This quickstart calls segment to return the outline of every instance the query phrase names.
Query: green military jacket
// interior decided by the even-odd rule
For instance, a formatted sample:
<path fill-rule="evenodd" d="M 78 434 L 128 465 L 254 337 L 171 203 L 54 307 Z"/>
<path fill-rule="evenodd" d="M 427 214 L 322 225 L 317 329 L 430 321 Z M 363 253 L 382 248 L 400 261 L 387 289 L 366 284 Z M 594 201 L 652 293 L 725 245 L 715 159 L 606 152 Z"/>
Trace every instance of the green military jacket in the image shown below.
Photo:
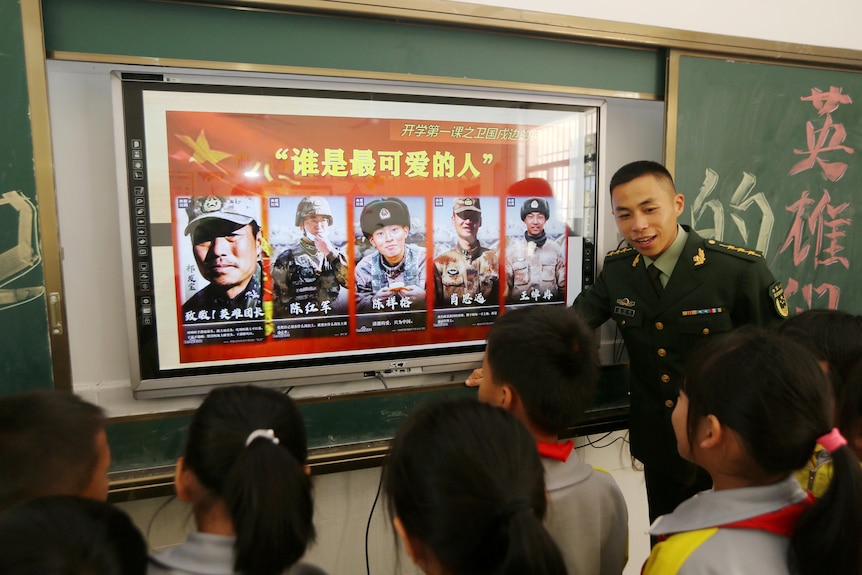
<path fill-rule="evenodd" d="M 695 347 L 707 337 L 746 324 L 773 327 L 789 315 L 782 287 L 775 279 L 758 252 L 703 238 L 686 226 L 682 226 L 689 234 L 680 257 L 662 294 L 658 296 L 650 283 L 643 258 L 630 246 L 606 254 L 602 270 L 593 286 L 579 295 L 572 307 L 593 329 L 613 318 L 621 333 L 630 359 L 630 437 L 632 454 L 646 465 L 663 465 L 669 472 L 684 471 L 684 463 L 678 455 L 670 416 L 677 399 L 686 361 Z"/>

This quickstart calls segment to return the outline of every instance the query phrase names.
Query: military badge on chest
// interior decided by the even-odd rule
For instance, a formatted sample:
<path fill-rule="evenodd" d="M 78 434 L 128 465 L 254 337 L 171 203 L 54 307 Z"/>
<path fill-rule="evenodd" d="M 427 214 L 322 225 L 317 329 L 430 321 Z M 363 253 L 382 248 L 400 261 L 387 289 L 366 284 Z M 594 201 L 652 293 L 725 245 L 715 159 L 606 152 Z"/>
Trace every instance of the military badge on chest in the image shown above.
<path fill-rule="evenodd" d="M 629 317 L 634 317 L 636 312 L 635 313 L 635 308 L 636 302 L 628 298 L 622 298 L 616 300 L 616 304 L 614 308 L 614 314 Z"/>

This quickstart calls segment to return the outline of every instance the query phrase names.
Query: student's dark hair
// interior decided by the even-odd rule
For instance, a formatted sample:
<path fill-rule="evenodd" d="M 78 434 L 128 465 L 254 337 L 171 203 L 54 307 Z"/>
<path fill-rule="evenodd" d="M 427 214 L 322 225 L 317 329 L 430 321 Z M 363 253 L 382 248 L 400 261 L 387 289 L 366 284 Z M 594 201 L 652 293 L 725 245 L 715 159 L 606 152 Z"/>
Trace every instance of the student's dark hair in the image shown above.
<path fill-rule="evenodd" d="M 618 186 L 632 181 L 646 175 L 651 175 L 668 187 L 671 192 L 675 193 L 675 187 L 672 176 L 666 168 L 661 164 L 653 161 L 645 160 L 640 160 L 629 163 L 618 169 L 611 178 L 609 189 L 612 195 L 614 189 Z"/>
<path fill-rule="evenodd" d="M 809 349 L 817 359 L 827 363 L 829 367 L 829 378 L 833 388 L 833 394 L 836 404 L 836 412 L 840 412 L 845 394 L 845 381 L 854 362 L 862 356 L 862 316 L 857 316 L 845 311 L 828 309 L 813 309 L 804 311 L 789 318 L 780 325 L 779 332 L 791 337 Z M 848 433 L 847 429 L 841 428 L 842 433 Z"/>
<path fill-rule="evenodd" d="M 849 440 L 859 434 L 859 427 L 862 423 L 862 355 L 848 370 L 848 374 L 844 382 L 844 394 L 843 399 L 840 403 L 836 415 L 837 424 L 843 435 Z"/>
<path fill-rule="evenodd" d="M 522 307 L 505 313 L 496 319 L 487 336 L 487 359 L 495 382 L 509 384 L 515 389 L 523 404 L 530 422 L 546 433 L 559 434 L 577 422 L 593 400 L 600 371 L 598 352 L 592 332 L 571 308 L 544 305 Z"/>
<path fill-rule="evenodd" d="M 125 513 L 107 503 L 74 496 L 56 496 L 29 500 L 0 513 L 0 573 L 7 575 L 144 575 L 147 568 L 147 546 L 144 538 Z"/>
<path fill-rule="evenodd" d="M 832 429 L 830 388 L 813 354 L 800 344 L 784 335 L 752 327 L 745 327 L 712 338 L 690 358 L 683 389 L 688 397 L 688 434 L 691 439 L 698 421 L 711 413 L 740 437 L 753 463 L 769 474 L 788 474 L 804 466 L 814 450 L 817 439 Z M 826 573 L 859 573 L 862 536 L 862 470 L 859 462 L 847 445 L 832 452 L 834 474 L 825 494 L 802 514 L 791 540 L 791 554 L 802 575 Z"/>
<path fill-rule="evenodd" d="M 390 515 L 399 517 L 407 533 L 432 552 L 446 572 L 454 575 L 521 574 L 549 575 L 566 573 L 561 554 L 542 523 L 547 506 L 544 484 L 544 472 L 532 435 L 512 414 L 502 409 L 466 398 L 431 404 L 412 414 L 396 434 L 384 470 L 384 483 Z"/>
<path fill-rule="evenodd" d="M 31 391 L 13 394 L 0 398 L 0 511 L 22 501 L 36 497 L 52 495 L 76 495 L 82 493 L 91 482 L 100 454 L 97 445 L 97 435 L 103 429 L 104 415 L 102 409 L 70 393 L 54 391 Z"/>
<path fill-rule="evenodd" d="M 307 443 L 304 421 L 292 398 L 275 390 L 248 385 L 217 388 L 210 392 L 195 413 L 190 425 L 185 457 L 185 462 L 200 482 L 215 495 L 224 500 L 230 512 L 236 536 L 234 570 L 249 575 L 272 575 L 279 574 L 302 557 L 309 543 L 314 540 L 312 486 L 304 468 L 307 457 Z M 245 445 L 253 430 L 273 430 L 277 443 L 265 437 L 259 437 Z"/>

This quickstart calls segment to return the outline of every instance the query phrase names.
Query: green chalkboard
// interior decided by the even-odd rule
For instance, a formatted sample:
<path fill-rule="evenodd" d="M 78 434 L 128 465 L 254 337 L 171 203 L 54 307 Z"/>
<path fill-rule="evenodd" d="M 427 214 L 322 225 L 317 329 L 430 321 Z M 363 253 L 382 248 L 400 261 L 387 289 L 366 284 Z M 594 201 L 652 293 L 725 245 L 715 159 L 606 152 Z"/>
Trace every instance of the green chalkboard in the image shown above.
<path fill-rule="evenodd" d="M 30 389 L 47 389 L 53 386 L 52 367 L 42 265 L 39 255 L 38 227 L 33 145 L 30 120 L 30 109 L 25 59 L 21 6 L 18 1 L 0 0 L 0 75 L 3 79 L 0 91 L 0 116 L 2 120 L 0 131 L 0 248 L 0 395 Z"/>
<path fill-rule="evenodd" d="M 299 402 L 308 432 L 308 444 L 312 452 L 336 452 L 388 441 L 413 410 L 427 403 L 453 397 L 476 396 L 477 389 L 458 385 L 451 385 L 405 392 L 382 393 L 376 392 L 350 397 Z M 186 411 L 163 416 L 113 421 L 107 427 L 112 456 L 111 473 L 122 476 L 146 476 L 146 471 L 173 465 L 184 447 L 186 434 L 192 413 Z M 581 421 L 572 424 L 567 436 L 618 429 L 627 427 L 628 403 L 628 374 L 626 366 L 608 366 L 603 371 L 596 395 L 591 407 Z"/>
<path fill-rule="evenodd" d="M 686 220 L 703 235 L 761 251 L 777 279 L 783 283 L 791 313 L 813 308 L 838 308 L 862 314 L 862 292 L 858 288 L 862 250 L 862 231 L 855 215 L 862 200 L 862 73 L 747 61 L 736 61 L 675 54 L 671 59 L 670 82 L 673 87 L 668 93 L 669 121 L 668 157 L 673 166 L 677 188 L 686 195 Z"/>
<path fill-rule="evenodd" d="M 429 401 L 471 393 L 475 396 L 475 391 L 465 387 L 387 394 L 368 394 L 364 396 L 300 403 L 308 434 L 309 449 L 346 447 L 390 439 L 397 427 L 415 407 Z M 163 417 L 111 422 L 107 427 L 110 446 L 113 454 L 111 471 L 127 471 L 173 465 L 184 447 L 186 434 L 192 413 L 182 412 Z"/>

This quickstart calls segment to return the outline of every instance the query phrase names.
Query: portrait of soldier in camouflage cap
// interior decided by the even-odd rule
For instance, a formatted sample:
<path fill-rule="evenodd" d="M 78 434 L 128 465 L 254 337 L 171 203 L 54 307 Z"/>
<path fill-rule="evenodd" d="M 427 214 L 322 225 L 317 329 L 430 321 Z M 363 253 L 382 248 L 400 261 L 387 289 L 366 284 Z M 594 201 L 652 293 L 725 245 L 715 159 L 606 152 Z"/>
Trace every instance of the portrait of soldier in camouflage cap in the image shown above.
<path fill-rule="evenodd" d="M 558 238 L 548 233 L 547 227 L 551 217 L 552 189 L 547 180 L 539 178 L 526 178 L 515 183 L 509 189 L 509 199 L 516 204 L 520 219 L 527 229 L 519 236 L 507 238 L 506 257 L 507 303 L 561 302 L 565 300 L 566 276 L 566 262 L 565 251 Z"/>
<path fill-rule="evenodd" d="M 201 276 L 210 283 L 199 290 L 183 304 L 184 323 L 198 323 L 211 321 L 263 320 L 261 300 L 261 272 L 260 261 L 262 246 L 260 227 L 256 219 L 259 208 L 259 199 L 255 197 L 207 195 L 192 197 L 186 210 L 189 220 L 183 233 L 190 237 L 194 259 Z"/>
<path fill-rule="evenodd" d="M 487 305 L 498 305 L 499 291 L 499 264 L 497 250 L 481 245 L 478 238 L 479 230 L 483 222 L 483 215 L 480 197 L 457 197 L 452 199 L 452 210 L 451 221 L 454 226 L 456 244 L 453 248 L 438 255 L 434 260 L 435 308 L 464 307 Z"/>
<path fill-rule="evenodd" d="M 375 250 L 362 258 L 355 268 L 357 310 L 361 312 L 378 311 L 407 311 L 424 308 L 426 301 L 426 248 L 407 242 L 411 227 L 411 215 L 406 203 L 395 196 L 372 200 L 361 211 L 359 221 L 363 235 Z"/>
<path fill-rule="evenodd" d="M 278 256 L 272 266 L 273 292 L 273 318 L 280 318 L 316 315 L 344 314 L 347 310 L 348 260 L 342 249 L 336 246 L 330 237 L 330 230 L 333 224 L 333 211 L 330 201 L 340 201 L 335 198 L 328 199 L 321 196 L 305 196 L 297 203 L 294 223 L 301 235 L 298 240 L 288 245 Z"/>

